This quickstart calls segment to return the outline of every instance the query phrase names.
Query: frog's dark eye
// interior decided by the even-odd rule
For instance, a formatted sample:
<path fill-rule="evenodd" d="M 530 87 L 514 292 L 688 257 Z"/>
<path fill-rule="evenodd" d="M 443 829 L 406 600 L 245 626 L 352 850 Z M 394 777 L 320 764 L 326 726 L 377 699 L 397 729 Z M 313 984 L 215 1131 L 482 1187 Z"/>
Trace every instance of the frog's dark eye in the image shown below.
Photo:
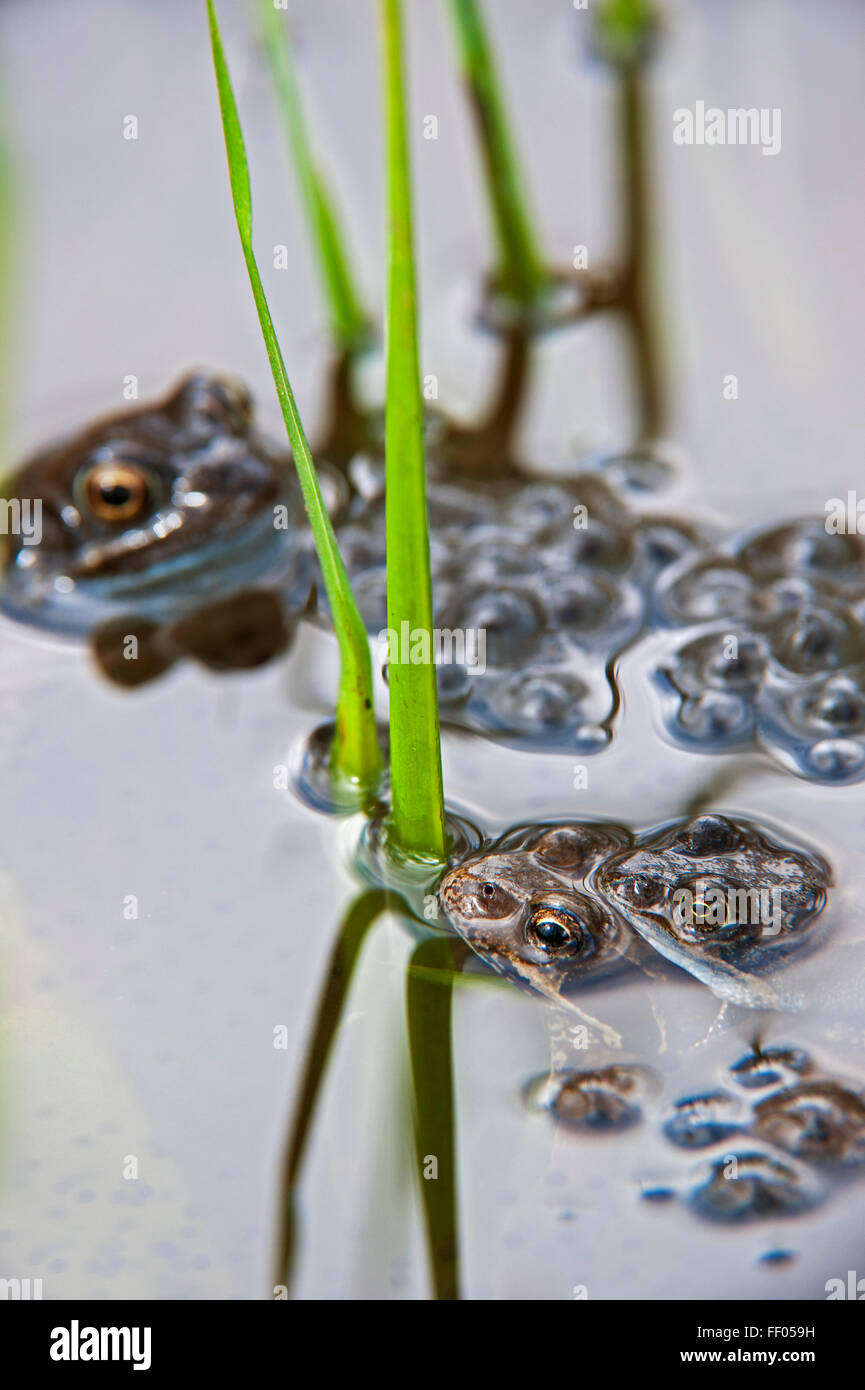
<path fill-rule="evenodd" d="M 573 912 L 559 905 L 546 905 L 535 908 L 527 924 L 526 933 L 529 943 L 547 954 L 565 954 L 571 956 L 585 953 L 592 945 L 591 922 L 583 920 Z"/>
<path fill-rule="evenodd" d="M 157 480 L 153 470 L 137 462 L 116 459 L 93 463 L 83 470 L 75 489 L 79 501 L 94 515 L 107 522 L 129 522 L 142 516 L 153 504 Z"/>
<path fill-rule="evenodd" d="M 537 943 L 547 949 L 558 950 L 570 941 L 570 934 L 566 926 L 557 918 L 548 913 L 536 915 L 531 924 L 531 932 Z"/>

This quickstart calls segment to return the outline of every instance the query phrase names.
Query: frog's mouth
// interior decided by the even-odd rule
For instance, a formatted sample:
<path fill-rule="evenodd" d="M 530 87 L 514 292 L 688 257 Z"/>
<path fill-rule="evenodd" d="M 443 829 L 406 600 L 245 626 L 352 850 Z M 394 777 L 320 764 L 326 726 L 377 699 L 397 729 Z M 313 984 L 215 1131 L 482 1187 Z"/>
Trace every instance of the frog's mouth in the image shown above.
<path fill-rule="evenodd" d="M 276 529 L 268 508 L 236 531 L 164 556 L 153 549 L 153 562 L 146 568 L 102 573 L 89 566 L 64 569 L 39 565 L 35 552 L 21 551 L 17 562 L 7 572 L 0 602 L 0 609 L 11 618 L 79 638 L 119 611 L 132 612 L 159 622 L 171 622 L 203 603 L 223 597 L 242 589 L 264 584 L 283 593 L 288 611 L 301 611 L 309 596 L 313 581 L 312 557 L 304 534 L 294 528 Z"/>

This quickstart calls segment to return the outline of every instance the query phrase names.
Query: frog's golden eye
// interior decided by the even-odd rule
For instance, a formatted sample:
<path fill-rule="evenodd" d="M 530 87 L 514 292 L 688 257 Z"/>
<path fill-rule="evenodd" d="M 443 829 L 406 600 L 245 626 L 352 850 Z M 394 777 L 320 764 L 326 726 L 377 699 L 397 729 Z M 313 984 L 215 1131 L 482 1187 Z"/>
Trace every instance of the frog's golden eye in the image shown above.
<path fill-rule="evenodd" d="M 153 503 L 154 477 L 152 470 L 136 462 L 119 460 L 99 462 L 90 465 L 83 474 L 77 489 L 82 502 L 92 514 L 107 522 L 129 522 L 143 515 Z"/>
<path fill-rule="evenodd" d="M 526 935 L 529 943 L 549 956 L 585 957 L 593 954 L 595 947 L 595 935 L 601 932 L 602 925 L 590 903 L 584 902 L 572 909 L 557 903 L 538 904 L 533 910 L 526 926 Z"/>

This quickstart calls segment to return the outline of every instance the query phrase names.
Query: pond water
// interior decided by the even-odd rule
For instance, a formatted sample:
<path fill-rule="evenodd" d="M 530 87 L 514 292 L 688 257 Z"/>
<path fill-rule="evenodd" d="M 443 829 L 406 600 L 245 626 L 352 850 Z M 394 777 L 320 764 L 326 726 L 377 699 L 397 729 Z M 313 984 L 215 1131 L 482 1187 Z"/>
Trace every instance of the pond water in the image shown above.
<path fill-rule="evenodd" d="M 42 1278 L 45 1298 L 269 1298 L 282 1151 L 318 990 L 353 883 L 357 820 L 329 820 L 298 802 L 280 774 L 330 708 L 336 657 L 327 633 L 301 625 L 287 661 L 230 679 L 185 664 L 134 695 L 104 683 L 79 643 L 0 619 L 3 1107 L 0 1278 Z M 556 819 L 622 822 L 639 834 L 707 808 L 766 826 L 774 838 L 825 855 L 834 877 L 815 950 L 791 955 L 776 977 L 794 1008 L 745 1008 L 722 1000 L 684 970 L 611 976 L 579 1002 L 621 1037 L 621 1046 L 573 1047 L 572 1023 L 542 999 L 470 967 L 455 988 L 454 1049 L 463 1291 L 471 1299 L 823 1297 L 827 1280 L 862 1267 L 865 1176 L 857 1167 L 858 1093 L 865 1084 L 863 787 L 804 781 L 746 745 L 718 754 L 665 733 L 655 674 L 669 656 L 669 629 L 622 652 L 613 742 L 601 751 L 529 752 L 449 729 L 442 750 L 448 803 L 489 835 Z M 655 71 L 653 136 L 677 471 L 644 508 L 690 520 L 719 538 L 811 514 L 855 485 L 863 421 L 856 356 L 863 310 L 856 217 L 865 189 L 852 149 L 859 126 L 865 15 L 839 0 L 820 9 L 756 0 L 746 7 L 670 5 L 669 35 Z M 228 206 L 224 159 L 200 4 L 81 0 L 77 7 L 6 0 L 0 25 L 24 226 L 11 397 L 15 456 L 120 404 L 129 373 L 151 397 L 196 362 L 249 382 L 271 435 L 281 435 Z M 360 960 L 304 1166 L 295 1297 L 427 1298 L 428 1280 L 415 1180 L 404 994 L 411 935 L 392 917 L 375 926 Z M 491 0 L 489 8 L 516 114 L 549 255 L 567 265 L 575 243 L 615 252 L 609 83 L 581 54 L 578 14 L 551 0 Z M 462 416 L 479 409 L 495 378 L 494 342 L 471 326 L 471 303 L 486 262 L 485 222 L 469 127 L 437 5 L 412 12 L 413 111 L 438 115 L 438 141 L 414 140 L 424 312 L 424 369 L 437 375 L 440 404 Z M 373 6 L 335 0 L 297 7 L 306 75 L 370 300 L 382 301 L 380 144 Z M 240 11 L 222 8 L 251 153 L 259 246 L 287 245 L 291 271 L 266 270 L 284 350 L 306 418 L 320 416 L 327 341 L 265 74 Z M 559 473 L 632 443 L 635 414 L 624 331 L 598 318 L 541 341 L 519 448 L 541 471 Z M 673 145 L 671 112 L 700 100 L 783 109 L 782 152 Z M 717 1157 L 738 1156 L 757 1216 L 732 1222 L 717 1212 Z M 753 1043 L 802 1051 L 766 1088 L 743 1084 Z M 790 1107 L 829 1137 L 815 1160 Z M 556 1072 L 589 1071 L 562 1095 L 546 1082 Z M 122 119 L 137 114 L 141 138 L 123 142 Z M 728 374 L 738 377 L 738 398 L 723 397 Z"/>

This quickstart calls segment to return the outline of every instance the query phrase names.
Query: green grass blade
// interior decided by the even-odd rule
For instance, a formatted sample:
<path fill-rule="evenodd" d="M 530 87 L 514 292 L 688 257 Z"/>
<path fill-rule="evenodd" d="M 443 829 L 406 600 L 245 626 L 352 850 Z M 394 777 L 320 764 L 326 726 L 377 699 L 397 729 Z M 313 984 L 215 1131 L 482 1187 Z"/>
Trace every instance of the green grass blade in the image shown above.
<path fill-rule="evenodd" d="M 275 88 L 288 144 L 292 154 L 331 319 L 331 331 L 343 351 L 351 353 L 368 340 L 370 327 L 351 269 L 345 243 L 329 190 L 312 153 L 299 93 L 296 68 L 289 29 L 271 0 L 260 0 L 261 20 L 265 51 Z"/>
<path fill-rule="evenodd" d="M 367 787 L 373 784 L 380 773 L 381 759 L 374 714 L 371 659 L 365 627 L 351 590 L 319 485 L 318 478 L 277 339 L 253 249 L 250 181 L 243 137 L 212 0 L 207 0 L 212 49 L 236 220 L 260 324 L 321 567 L 340 652 L 340 685 L 337 706 L 337 738 L 332 763 L 336 772 Z"/>
<path fill-rule="evenodd" d="M 462 64 L 478 131 L 498 254 L 497 283 L 501 291 L 525 306 L 531 305 L 548 286 L 549 278 L 532 223 L 526 198 L 526 184 L 517 156 L 506 113 L 493 53 L 478 0 L 449 0 Z"/>
<path fill-rule="evenodd" d="M 432 654 L 432 608 L 423 434 L 423 407 L 420 378 L 410 182 L 403 75 L 400 0 L 381 0 L 381 10 L 386 119 L 388 214 L 387 395 L 386 406 L 386 518 L 388 627 L 398 635 L 405 621 L 412 635 L 426 632 Z M 406 854 L 441 860 L 446 856 L 436 671 L 432 660 L 422 664 L 392 663 L 389 668 L 392 823 L 396 845 Z"/>
<path fill-rule="evenodd" d="M 297 1231 L 296 1194 L 306 1147 L 315 1117 L 325 1075 L 359 955 L 370 928 L 388 907 L 388 895 L 384 890 L 370 889 L 355 899 L 343 918 L 320 994 L 315 1020 L 308 1038 L 300 1085 L 292 1115 L 282 1163 L 273 1283 L 291 1285 L 295 1264 Z"/>
<path fill-rule="evenodd" d="M 424 1212 L 430 1270 L 436 1300 L 460 1299 L 457 1179 L 452 1044 L 452 1006 L 454 971 L 462 954 L 460 944 L 447 937 L 430 937 L 417 945 L 408 966 L 406 988 L 407 1018 L 415 1107 L 415 1147 L 420 1191 Z M 430 1158 L 436 1160 L 437 1175 L 431 1177 L 428 1166 Z"/>

